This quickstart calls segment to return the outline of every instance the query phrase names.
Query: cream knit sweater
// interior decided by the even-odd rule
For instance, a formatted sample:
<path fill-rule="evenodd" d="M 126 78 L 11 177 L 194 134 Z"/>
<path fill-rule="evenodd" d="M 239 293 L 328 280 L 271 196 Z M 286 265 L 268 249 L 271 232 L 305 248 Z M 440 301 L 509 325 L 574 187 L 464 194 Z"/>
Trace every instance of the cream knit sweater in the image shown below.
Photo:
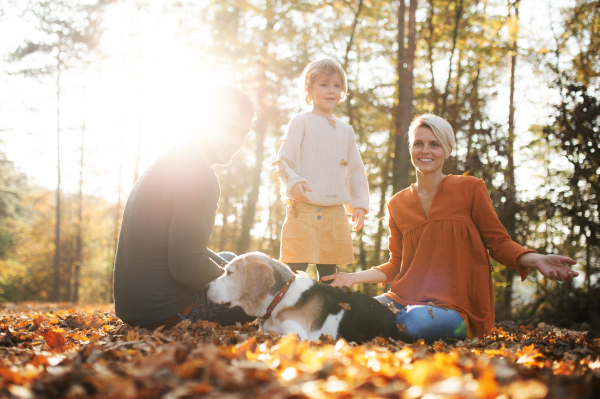
<path fill-rule="evenodd" d="M 290 121 L 286 135 L 277 157 L 277 171 L 282 182 L 282 196 L 291 199 L 291 189 L 296 183 L 306 182 L 313 192 L 305 192 L 310 204 L 326 206 L 335 205 L 344 205 L 348 214 L 352 214 L 355 208 L 362 208 L 369 214 L 369 191 L 365 168 L 359 154 L 353 129 L 341 120 L 335 117 L 329 119 L 306 111 L 297 115 Z"/>

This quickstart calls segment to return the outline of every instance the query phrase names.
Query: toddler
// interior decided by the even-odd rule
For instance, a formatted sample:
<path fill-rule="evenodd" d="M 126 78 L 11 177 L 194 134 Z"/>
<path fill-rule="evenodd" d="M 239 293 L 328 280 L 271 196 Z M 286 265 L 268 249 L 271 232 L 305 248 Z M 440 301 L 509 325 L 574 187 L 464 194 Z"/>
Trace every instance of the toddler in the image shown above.
<path fill-rule="evenodd" d="M 354 263 L 354 253 L 347 213 L 352 215 L 352 222 L 356 221 L 355 230 L 359 231 L 369 210 L 369 189 L 365 170 L 357 148 L 355 135 L 352 127 L 332 115 L 332 110 L 343 98 L 347 91 L 346 75 L 340 64 L 327 58 L 310 63 L 300 76 L 299 89 L 302 100 L 313 107 L 312 111 L 298 114 L 290 121 L 284 141 L 280 149 L 275 163 L 282 186 L 282 193 L 288 203 L 281 239 L 281 261 L 289 265 L 293 271 L 306 270 L 308 264 L 316 264 L 319 278 L 336 273 L 337 265 Z"/>

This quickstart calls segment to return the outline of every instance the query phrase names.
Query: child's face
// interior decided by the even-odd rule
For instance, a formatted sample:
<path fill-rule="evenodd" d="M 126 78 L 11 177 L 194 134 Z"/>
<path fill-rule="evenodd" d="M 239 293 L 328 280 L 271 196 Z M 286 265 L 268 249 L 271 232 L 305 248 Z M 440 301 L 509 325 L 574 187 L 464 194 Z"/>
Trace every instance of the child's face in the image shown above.
<path fill-rule="evenodd" d="M 313 105 L 315 109 L 326 113 L 331 113 L 331 110 L 341 101 L 342 95 L 342 78 L 338 72 L 331 75 L 327 75 L 323 73 L 317 75 L 308 90 L 309 94 L 313 101 Z"/>

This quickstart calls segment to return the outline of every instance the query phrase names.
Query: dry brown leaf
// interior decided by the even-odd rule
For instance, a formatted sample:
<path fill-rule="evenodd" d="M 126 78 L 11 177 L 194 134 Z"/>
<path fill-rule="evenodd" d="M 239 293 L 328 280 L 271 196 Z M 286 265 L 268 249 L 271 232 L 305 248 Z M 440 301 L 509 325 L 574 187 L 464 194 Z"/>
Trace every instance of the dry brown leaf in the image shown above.
<path fill-rule="evenodd" d="M 431 318 L 435 318 L 435 317 L 431 308 L 432 307 L 428 307 L 428 310 Z"/>
<path fill-rule="evenodd" d="M 600 369 L 600 340 L 588 333 L 571 331 L 543 324 L 522 326 L 509 322 L 496 323 L 489 336 L 455 342 L 438 341 L 429 344 L 421 340 L 410 344 L 378 337 L 362 345 L 322 335 L 318 341 L 306 342 L 293 335 L 281 336 L 272 331 L 267 334 L 259 332 L 257 326 L 247 323 L 225 327 L 204 320 L 182 323 L 169 331 L 162 328 L 152 331 L 128 326 L 115 317 L 113 308 L 105 307 L 102 314 L 85 307 L 49 303 L 22 306 L 2 303 L 0 308 L 0 377 L 6 394 L 17 397 L 44 396 L 86 397 L 92 395 L 99 398 L 167 397 L 172 398 L 194 397 L 209 394 L 216 397 L 244 395 L 259 388 L 263 397 L 280 396 L 282 387 L 292 387 L 300 381 L 300 387 L 310 387 L 311 396 L 371 397 L 388 395 L 381 387 L 393 380 L 393 391 L 406 391 L 412 386 L 420 387 L 418 394 L 430 393 L 436 395 L 446 383 L 444 379 L 451 375 L 456 392 L 469 392 L 472 397 L 493 398 L 504 395 L 508 397 L 594 397 L 596 384 L 581 384 L 584 378 Z M 76 321 L 85 327 L 103 321 L 102 328 L 65 329 Z M 53 352 L 43 352 L 42 333 Z M 406 332 L 406 325 L 397 322 L 398 331 Z M 51 339 L 64 340 L 64 344 L 51 345 Z M 343 356 L 322 356 L 338 350 Z M 78 378 L 64 378 L 56 372 L 74 376 Z M 431 302 L 428 307 L 431 315 L 434 307 Z M 77 367 L 85 372 L 78 374 Z"/>
<path fill-rule="evenodd" d="M 340 165 L 345 166 L 349 165 L 348 164 L 348 162 L 344 159 L 343 158 L 340 164 Z"/>
<path fill-rule="evenodd" d="M 339 303 L 339 306 L 343 308 L 345 311 L 349 311 L 351 310 L 351 306 L 347 303 Z"/>
<path fill-rule="evenodd" d="M 353 295 L 355 292 L 351 287 L 345 286 L 340 287 L 340 288 L 342 291 L 351 295 Z"/>
<path fill-rule="evenodd" d="M 392 312 L 396 313 L 398 313 L 401 311 L 395 307 L 393 302 L 389 302 L 391 303 L 387 304 L 388 310 L 389 308 Z"/>
<path fill-rule="evenodd" d="M 285 161 L 290 168 L 295 169 L 295 164 L 284 156 L 280 156 L 281 160 Z"/>
<path fill-rule="evenodd" d="M 61 333 L 52 331 L 49 331 L 45 332 L 41 332 L 40 334 L 46 341 L 48 345 L 52 348 L 61 348 L 65 346 L 66 342 L 64 337 Z"/>

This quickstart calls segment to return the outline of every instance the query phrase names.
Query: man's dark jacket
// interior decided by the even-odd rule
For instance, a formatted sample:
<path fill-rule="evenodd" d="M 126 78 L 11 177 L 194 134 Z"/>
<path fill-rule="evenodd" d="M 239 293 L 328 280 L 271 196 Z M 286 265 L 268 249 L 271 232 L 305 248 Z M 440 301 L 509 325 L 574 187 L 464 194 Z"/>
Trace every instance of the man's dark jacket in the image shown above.
<path fill-rule="evenodd" d="M 223 273 L 223 269 L 210 257 L 215 255 L 207 247 L 212 233 L 220 190 L 218 180 L 214 172 L 201 156 L 197 145 L 186 144 L 168 151 L 143 173 L 134 186 L 125 206 L 115 262 L 114 281 L 115 311 L 118 317 L 127 321 L 146 321 L 160 319 L 175 315 L 193 302 L 199 290 Z"/>

